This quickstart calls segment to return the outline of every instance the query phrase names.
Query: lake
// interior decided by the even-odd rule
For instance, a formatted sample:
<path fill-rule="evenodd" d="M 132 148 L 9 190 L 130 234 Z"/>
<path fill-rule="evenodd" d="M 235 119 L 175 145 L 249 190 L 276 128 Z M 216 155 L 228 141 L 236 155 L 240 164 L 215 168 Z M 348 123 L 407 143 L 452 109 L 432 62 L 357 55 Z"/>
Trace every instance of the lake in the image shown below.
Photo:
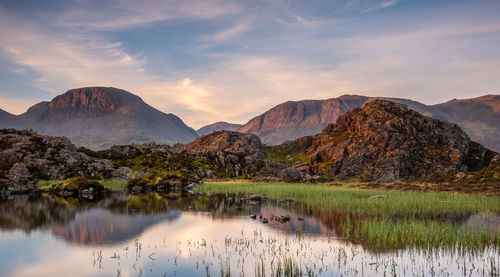
<path fill-rule="evenodd" d="M 268 276 L 279 273 L 283 276 L 297 275 L 310 276 L 491 276 L 497 274 L 500 263 L 500 248 L 496 245 L 466 251 L 457 248 L 374 250 L 368 245 L 343 239 L 332 216 L 302 204 L 285 201 L 246 201 L 238 195 L 187 195 L 183 194 L 163 195 L 152 193 L 144 195 L 129 195 L 115 192 L 112 196 L 90 202 L 37 195 L 25 196 L 12 196 L 8 199 L 0 200 L 0 276 Z M 483 216 L 477 215 L 457 223 L 498 229 L 500 225 L 498 218 L 484 220 Z M 280 216 L 288 216 L 290 220 L 271 220 Z M 264 218 L 269 220 L 267 224 L 263 223 Z"/>

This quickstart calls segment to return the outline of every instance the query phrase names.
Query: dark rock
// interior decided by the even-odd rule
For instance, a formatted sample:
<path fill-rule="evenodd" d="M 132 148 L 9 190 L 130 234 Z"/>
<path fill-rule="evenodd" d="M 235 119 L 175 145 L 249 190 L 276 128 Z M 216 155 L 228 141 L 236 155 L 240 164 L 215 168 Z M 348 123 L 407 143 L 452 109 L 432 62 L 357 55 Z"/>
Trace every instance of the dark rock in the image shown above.
<path fill-rule="evenodd" d="M 83 152 L 79 152 L 76 148 L 67 138 L 46 136 L 40 135 L 29 129 L 22 131 L 11 129 L 2 129 L 0 133 L 0 178 L 8 179 L 16 185 L 34 184 L 39 180 L 62 180 L 74 176 L 79 176 L 96 179 L 102 179 L 114 177 L 123 177 L 124 173 L 124 169 L 116 167 L 108 160 L 91 159 L 88 155 Z"/>
<path fill-rule="evenodd" d="M 291 217 L 287 215 L 279 215 L 281 216 L 277 216 L 273 218 L 274 220 L 275 221 L 282 224 L 287 222 L 290 221 Z"/>

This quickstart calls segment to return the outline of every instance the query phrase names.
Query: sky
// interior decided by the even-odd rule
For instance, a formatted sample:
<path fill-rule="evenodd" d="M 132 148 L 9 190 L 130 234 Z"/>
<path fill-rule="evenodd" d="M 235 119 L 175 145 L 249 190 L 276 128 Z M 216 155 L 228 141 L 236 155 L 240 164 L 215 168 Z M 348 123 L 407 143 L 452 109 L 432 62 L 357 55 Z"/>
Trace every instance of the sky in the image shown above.
<path fill-rule="evenodd" d="M 140 96 L 149 104 L 162 111 L 178 115 L 190 126 L 196 128 L 217 121 L 243 123 L 280 103 L 290 100 L 325 99 L 347 94 L 408 98 L 428 104 L 435 104 L 453 99 L 500 93 L 500 1 L 353 0 L 307 1 L 257 0 L 247 1 L 211 0 L 176 1 L 170 0 L 67 0 L 63 1 L 45 0 L 0 0 L 0 108 L 18 115 L 37 102 L 47 101 L 69 89 L 90 86 L 111 86 L 124 89 Z"/>

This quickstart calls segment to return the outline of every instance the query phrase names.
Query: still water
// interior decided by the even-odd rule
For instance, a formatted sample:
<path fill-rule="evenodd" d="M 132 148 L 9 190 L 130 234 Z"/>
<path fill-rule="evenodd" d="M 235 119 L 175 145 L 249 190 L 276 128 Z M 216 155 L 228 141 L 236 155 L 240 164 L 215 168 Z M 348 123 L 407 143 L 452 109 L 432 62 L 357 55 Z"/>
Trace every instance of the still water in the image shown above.
<path fill-rule="evenodd" d="M 42 196 L 20 196 L 0 200 L 0 276 L 222 276 L 268 276 L 287 269 L 306 276 L 489 276 L 497 274 L 500 263 L 499 248 L 491 247 L 468 253 L 442 249 L 427 250 L 405 249 L 394 251 L 373 252 L 366 246 L 342 240 L 329 216 L 302 206 L 295 206 L 288 203 L 266 201 L 262 203 L 243 202 L 236 196 L 197 196 L 159 195 L 155 193 L 141 196 L 131 196 L 119 194 L 89 203 L 71 199 L 59 199 Z M 269 219 L 281 215 L 290 216 L 290 221 L 282 223 L 272 220 L 266 225 L 259 216 Z M 251 219 L 250 214 L 257 215 L 256 219 Z"/>

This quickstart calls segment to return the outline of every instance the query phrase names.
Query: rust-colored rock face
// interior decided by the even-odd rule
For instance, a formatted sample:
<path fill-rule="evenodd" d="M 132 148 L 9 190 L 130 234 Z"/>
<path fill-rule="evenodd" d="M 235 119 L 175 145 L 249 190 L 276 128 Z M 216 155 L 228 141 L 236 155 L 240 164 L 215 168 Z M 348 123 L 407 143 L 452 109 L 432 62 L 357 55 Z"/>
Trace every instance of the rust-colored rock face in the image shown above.
<path fill-rule="evenodd" d="M 199 138 L 185 145 L 181 149 L 181 151 L 216 151 L 214 152 L 222 151 L 237 154 L 246 154 L 253 153 L 257 151 L 262 151 L 263 147 L 260 140 L 256 135 L 250 134 L 246 134 L 230 131 L 217 131 Z"/>
<path fill-rule="evenodd" d="M 366 180 L 391 181 L 416 179 L 421 180 L 432 179 L 453 174 L 461 171 L 478 170 L 488 166 L 495 153 L 470 140 L 469 136 L 454 124 L 424 116 L 408 108 L 404 105 L 384 100 L 376 100 L 366 104 L 361 108 L 357 108 L 338 118 L 337 123 L 328 125 L 320 134 L 311 137 L 307 153 L 311 160 L 313 171 L 318 174 L 323 174 L 345 178 L 359 177 Z M 302 145 L 305 139 L 300 139 Z"/>
<path fill-rule="evenodd" d="M 353 108 L 362 106 L 369 98 L 368 97 L 352 95 L 347 95 L 336 98 L 321 100 L 289 101 L 275 107 L 263 114 L 254 118 L 240 128 L 239 132 L 256 134 L 262 139 L 263 143 L 270 145 L 279 144 L 287 140 L 292 140 L 306 135 L 310 135 L 318 133 L 329 123 L 334 122 L 337 118 Z"/>
<path fill-rule="evenodd" d="M 74 89 L 70 90 L 65 93 L 54 98 L 49 105 L 50 109 L 61 111 L 69 110 L 76 111 L 95 111 L 100 112 L 115 111 L 124 105 L 124 98 L 139 98 L 122 90 L 114 88 L 107 88 L 105 89 L 97 87 L 90 87 L 88 88 Z"/>

